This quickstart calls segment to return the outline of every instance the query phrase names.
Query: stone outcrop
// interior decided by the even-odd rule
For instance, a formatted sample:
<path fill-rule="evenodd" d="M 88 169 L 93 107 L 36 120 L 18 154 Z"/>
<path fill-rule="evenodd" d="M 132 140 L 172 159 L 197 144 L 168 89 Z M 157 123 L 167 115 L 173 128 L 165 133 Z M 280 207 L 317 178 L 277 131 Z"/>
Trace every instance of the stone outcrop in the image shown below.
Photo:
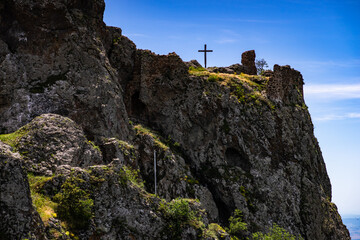
<path fill-rule="evenodd" d="M 241 61 L 243 65 L 239 64 L 234 64 L 227 67 L 210 67 L 207 69 L 211 72 L 218 73 L 235 74 L 238 74 L 243 73 L 251 75 L 255 75 L 257 74 L 255 64 L 255 57 L 252 59 L 252 52 L 255 56 L 255 54 L 254 50 L 250 51 L 247 51 L 242 54 L 242 58 L 246 62 Z M 255 70 L 254 72 L 254 68 L 255 66 Z"/>
<path fill-rule="evenodd" d="M 71 234 L 82 239 L 202 239 L 231 238 L 218 224 L 229 227 L 229 218 L 237 209 L 242 211 L 243 219 L 248 225 L 248 230 L 241 233 L 245 238 L 258 231 L 265 232 L 275 223 L 294 235 L 300 235 L 305 239 L 351 239 L 331 199 L 331 185 L 317 140 L 314 136 L 312 123 L 303 98 L 301 73 L 287 66 L 274 65 L 274 71 L 256 77 L 255 51 L 246 51 L 242 57 L 242 63 L 211 72 L 203 71 L 191 76 L 187 70 L 198 63 L 185 64 L 175 52 L 164 56 L 155 54 L 148 50 L 140 50 L 115 27 L 106 27 L 102 20 L 104 5 L 102 0 L 80 1 L 9 0 L 0 3 L 0 131 L 10 135 L 0 135 L 0 139 L 12 147 L 0 142 L 1 207 L 0 238 L 26 238 L 30 233 L 31 239 L 69 238 Z M 32 190 L 54 204 L 52 211 L 63 213 L 40 219 L 32 205 L 25 169 L 44 179 Z M 64 213 L 71 210 L 84 215 L 86 224 L 76 228 Z M 157 158 L 157 197 L 154 193 L 154 151 Z M 222 69 L 228 74 L 215 74 Z M 84 209 L 72 209 L 80 204 Z M 71 203 L 64 205 L 63 198 Z"/>
<path fill-rule="evenodd" d="M 130 109 L 128 111 L 131 118 L 140 120 L 178 142 L 194 176 L 202 186 L 206 185 L 219 212 L 218 222 L 226 223 L 234 208 L 241 209 L 248 223 L 255 228 L 263 229 L 270 225 L 269 219 L 285 227 L 293 233 L 300 234 L 308 239 L 327 239 L 323 229 L 327 222 L 326 212 L 315 207 L 325 204 L 331 197 L 331 186 L 317 141 L 313 136 L 313 128 L 309 114 L 304 104 L 301 92 L 285 86 L 288 92 L 281 97 L 285 100 L 271 107 L 265 104 L 257 105 L 250 102 L 240 102 L 232 97 L 229 91 L 216 84 L 205 84 L 201 78 L 187 76 L 173 67 L 173 61 L 162 61 L 172 56 L 159 56 L 150 53 L 141 62 L 145 75 L 136 76 L 137 81 L 129 83 L 127 94 L 139 93 L 137 99 L 141 100 L 142 111 L 138 114 Z M 275 72 L 282 77 L 282 82 L 301 80 L 296 72 L 276 67 Z M 173 69 L 159 79 L 158 74 L 147 74 L 152 65 L 159 69 Z M 348 238 L 348 232 L 342 231 L 342 236 L 333 236 L 334 239 Z M 295 105 L 282 104 L 291 102 Z M 337 222 L 340 229 L 342 222 Z"/>
<path fill-rule="evenodd" d="M 282 101 L 286 103 L 302 104 L 303 100 L 303 87 L 304 83 L 303 78 L 300 72 L 293 69 L 289 66 L 284 66 L 274 65 L 274 69 L 272 74 L 266 73 L 270 76 L 269 81 L 267 85 L 267 93 L 268 97 L 274 101 Z"/>
<path fill-rule="evenodd" d="M 114 28 L 107 28 L 102 21 L 104 6 L 103 0 L 85 1 L 26 1 L 10 0 L 1 3 L 0 47 L 1 51 L 0 80 L 0 132 L 7 133 L 15 130 L 27 123 L 35 117 L 45 113 L 55 113 L 70 117 L 82 126 L 91 140 L 96 136 L 115 136 L 123 138 L 128 137 L 127 116 L 121 95 L 122 91 L 121 80 L 131 73 L 131 57 L 135 47 L 133 43 L 126 38 L 121 36 L 121 30 Z M 115 68 L 123 68 L 121 72 Z"/>
<path fill-rule="evenodd" d="M 188 68 L 192 67 L 194 68 L 198 68 L 202 67 L 200 63 L 196 60 L 192 60 L 188 62 L 185 62 L 185 63 Z"/>
<path fill-rule="evenodd" d="M 0 141 L 0 239 L 6 240 L 31 238 L 32 239 L 44 239 L 44 226 L 39 215 L 34 209 L 30 195 L 29 184 L 27 180 L 27 174 L 24 168 L 23 161 L 18 153 L 13 153 L 10 146 L 7 145 Z"/>
<path fill-rule="evenodd" d="M 246 74 L 255 75 L 257 74 L 257 70 L 255 64 L 255 59 L 256 57 L 255 52 L 254 50 L 250 50 L 248 51 L 244 51 L 246 52 L 242 53 L 241 59 L 241 63 L 247 70 Z"/>
<path fill-rule="evenodd" d="M 100 164 L 102 164 L 102 155 L 99 147 L 96 147 L 93 142 L 87 140 L 82 129 L 74 123 L 71 119 L 53 114 L 45 114 L 38 117 L 14 133 L 14 135 L 19 135 L 14 144 L 15 149 L 22 155 L 25 162 L 25 165 L 28 171 L 38 174 L 50 176 L 54 174 L 58 166 L 62 165 L 66 165 L 84 167 Z"/>

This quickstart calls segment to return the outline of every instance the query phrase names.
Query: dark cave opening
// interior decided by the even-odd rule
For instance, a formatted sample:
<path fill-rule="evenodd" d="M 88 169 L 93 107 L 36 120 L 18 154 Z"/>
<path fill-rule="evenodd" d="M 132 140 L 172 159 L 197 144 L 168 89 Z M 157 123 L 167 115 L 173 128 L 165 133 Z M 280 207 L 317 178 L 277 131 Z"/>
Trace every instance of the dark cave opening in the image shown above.
<path fill-rule="evenodd" d="M 227 149 L 225 153 L 225 158 L 226 162 L 230 165 L 239 167 L 245 171 L 245 172 L 249 172 L 251 168 L 251 165 L 246 155 L 245 154 L 241 154 L 237 149 L 231 147 Z"/>

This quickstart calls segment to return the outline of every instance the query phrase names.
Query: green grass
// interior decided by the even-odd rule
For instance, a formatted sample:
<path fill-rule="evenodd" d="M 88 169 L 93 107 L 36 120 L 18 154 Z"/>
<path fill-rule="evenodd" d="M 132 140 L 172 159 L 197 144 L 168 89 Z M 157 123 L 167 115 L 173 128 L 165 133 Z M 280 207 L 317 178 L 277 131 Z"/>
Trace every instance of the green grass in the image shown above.
<path fill-rule="evenodd" d="M 198 68 L 194 67 L 190 66 L 192 67 L 189 67 L 189 73 L 198 72 L 207 71 L 205 68 L 201 67 L 196 67 Z"/>
<path fill-rule="evenodd" d="M 9 145 L 15 149 L 18 143 L 22 137 L 29 133 L 29 130 L 25 127 L 23 127 L 14 132 L 9 134 L 4 134 L 0 135 L 0 141 L 1 141 Z"/>
<path fill-rule="evenodd" d="M 144 183 L 139 177 L 139 170 L 135 170 L 130 167 L 126 166 L 124 166 L 119 172 L 120 179 L 120 183 L 124 184 L 122 185 L 127 185 L 129 181 L 130 182 L 134 185 L 142 189 L 144 189 Z"/>
<path fill-rule="evenodd" d="M 166 145 L 161 139 L 161 138 L 156 132 L 149 129 L 139 124 L 137 125 L 135 125 L 134 128 L 136 132 L 137 135 L 146 135 L 150 136 L 154 139 L 155 145 L 156 145 L 163 150 L 166 151 L 169 149 L 169 146 Z"/>
<path fill-rule="evenodd" d="M 88 143 L 92 148 L 100 153 L 101 153 L 100 147 L 96 145 L 95 144 L 95 143 L 89 140 Z"/>
<path fill-rule="evenodd" d="M 202 77 L 207 82 L 217 83 L 221 86 L 230 89 L 230 94 L 238 99 L 239 103 L 248 104 L 260 105 L 264 102 L 272 111 L 274 108 L 274 104 L 265 96 L 263 91 L 266 89 L 266 86 L 269 79 L 268 77 L 253 75 L 243 74 L 245 73 L 237 74 L 215 73 L 207 71 L 206 69 L 189 68 L 189 74 L 195 76 Z"/>
<path fill-rule="evenodd" d="M 259 232 L 252 234 L 252 239 L 255 240 L 302 240 L 304 239 L 300 236 L 297 236 L 293 235 L 288 232 L 283 228 L 282 228 L 276 224 L 272 224 L 274 225 L 270 228 L 268 233 L 266 234 Z"/>
<path fill-rule="evenodd" d="M 55 209 L 58 205 L 54 202 L 48 197 L 41 193 L 43 185 L 53 177 L 39 176 L 34 176 L 33 174 L 29 173 L 28 175 L 28 179 L 30 187 L 32 201 L 34 206 L 36 210 L 39 214 L 43 222 L 46 224 L 51 217 L 56 217 Z"/>

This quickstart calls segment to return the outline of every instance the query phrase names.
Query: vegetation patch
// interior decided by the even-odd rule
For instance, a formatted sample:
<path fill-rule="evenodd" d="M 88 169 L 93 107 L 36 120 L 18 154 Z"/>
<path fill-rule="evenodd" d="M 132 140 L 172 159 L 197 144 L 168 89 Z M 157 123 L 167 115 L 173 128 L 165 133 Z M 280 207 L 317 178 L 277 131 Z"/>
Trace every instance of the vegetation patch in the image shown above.
<path fill-rule="evenodd" d="M 171 201 L 172 202 L 166 202 L 164 199 L 160 204 L 158 210 L 161 212 L 168 223 L 164 230 L 169 235 L 170 239 L 181 239 L 181 235 L 183 228 L 189 225 L 199 230 L 200 236 L 203 233 L 205 226 L 199 213 L 195 212 L 191 208 L 189 204 L 197 200 L 191 199 L 186 199 L 178 198 Z"/>
<path fill-rule="evenodd" d="M 100 147 L 96 145 L 95 144 L 95 143 L 89 140 L 87 143 L 95 150 L 99 152 L 100 154 L 101 152 Z"/>
<path fill-rule="evenodd" d="M 202 69 L 190 68 L 189 71 L 190 74 L 196 76 L 203 77 L 206 82 L 212 82 L 217 83 L 222 86 L 230 89 L 230 94 L 236 97 L 240 103 L 258 105 L 264 103 L 272 109 L 274 108 L 270 100 L 265 96 L 264 91 L 268 82 L 269 78 L 264 76 L 243 74 L 245 73 L 237 74 L 215 73 L 207 71 L 206 69 Z"/>
<path fill-rule="evenodd" d="M 222 239 L 230 235 L 219 225 L 215 223 L 210 223 L 207 228 L 204 230 L 203 237 L 207 239 L 209 238 L 214 239 Z"/>
<path fill-rule="evenodd" d="M 137 125 L 135 125 L 134 128 L 136 132 L 137 135 L 142 135 L 142 136 L 146 135 L 150 136 L 154 139 L 155 145 L 162 149 L 164 151 L 165 151 L 169 150 L 169 146 L 164 143 L 158 133 L 147 128 L 139 124 Z"/>
<path fill-rule="evenodd" d="M 139 177 L 139 170 L 135 170 L 128 166 L 124 166 L 119 172 L 120 179 L 120 183 L 124 186 L 126 186 L 129 182 L 138 187 L 142 189 L 144 189 L 144 183 Z"/>
<path fill-rule="evenodd" d="M 232 236 L 232 239 L 236 240 L 240 239 L 244 239 L 246 235 L 247 228 L 247 224 L 242 220 L 242 213 L 239 209 L 235 209 L 234 213 L 233 214 L 229 219 L 229 227 L 227 228 L 226 229 L 228 233 Z"/>
<path fill-rule="evenodd" d="M 276 224 L 272 224 L 274 225 L 270 228 L 268 233 L 266 234 L 259 232 L 252 234 L 252 238 L 255 240 L 273 240 L 271 239 L 278 240 L 302 240 L 304 239 L 300 236 L 296 236 L 291 234 L 283 228 L 282 228 Z"/>
<path fill-rule="evenodd" d="M 46 224 L 51 217 L 56 217 L 55 209 L 58 205 L 50 199 L 50 197 L 44 195 L 42 192 L 43 187 L 46 182 L 52 179 L 52 177 L 40 176 L 35 176 L 31 173 L 28 174 L 28 179 L 30 187 L 32 201 L 33 205 L 40 216 L 43 222 Z"/>
<path fill-rule="evenodd" d="M 189 73 L 192 74 L 196 73 L 197 72 L 202 72 L 207 71 L 205 68 L 201 67 L 196 67 L 190 66 L 189 69 Z"/>
<path fill-rule="evenodd" d="M 54 196 L 54 201 L 58 203 L 56 210 L 58 217 L 66 222 L 70 229 L 75 231 L 81 229 L 87 228 L 89 226 L 90 220 L 93 216 L 92 208 L 94 203 L 90 197 L 90 193 L 81 188 L 79 185 L 86 182 L 81 178 L 71 175 L 65 182 L 61 187 L 61 191 Z"/>
<path fill-rule="evenodd" d="M 0 140 L 5 143 L 9 145 L 14 148 L 15 151 L 16 149 L 16 147 L 19 142 L 21 138 L 29 133 L 29 129 L 25 126 L 12 133 L 8 134 L 4 134 L 0 135 Z"/>
<path fill-rule="evenodd" d="M 135 147 L 129 143 L 125 141 L 119 140 L 117 140 L 118 144 L 119 147 L 121 151 L 122 151 L 124 155 L 129 157 L 132 162 L 136 157 L 135 154 Z"/>

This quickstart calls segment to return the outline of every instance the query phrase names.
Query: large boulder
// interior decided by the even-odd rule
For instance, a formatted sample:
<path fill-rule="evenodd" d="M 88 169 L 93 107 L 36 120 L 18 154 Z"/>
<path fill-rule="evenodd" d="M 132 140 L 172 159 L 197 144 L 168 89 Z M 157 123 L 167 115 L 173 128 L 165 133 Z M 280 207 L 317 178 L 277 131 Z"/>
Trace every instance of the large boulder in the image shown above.
<path fill-rule="evenodd" d="M 93 142 L 87 140 L 82 129 L 73 121 L 69 118 L 54 114 L 45 114 L 36 118 L 28 124 L 23 127 L 16 132 L 12 134 L 14 139 L 13 144 L 15 149 L 23 156 L 27 170 L 37 174 L 46 175 L 53 175 L 58 166 L 65 165 L 84 167 L 103 163 L 102 162 L 102 155 L 99 147 L 95 146 Z"/>

